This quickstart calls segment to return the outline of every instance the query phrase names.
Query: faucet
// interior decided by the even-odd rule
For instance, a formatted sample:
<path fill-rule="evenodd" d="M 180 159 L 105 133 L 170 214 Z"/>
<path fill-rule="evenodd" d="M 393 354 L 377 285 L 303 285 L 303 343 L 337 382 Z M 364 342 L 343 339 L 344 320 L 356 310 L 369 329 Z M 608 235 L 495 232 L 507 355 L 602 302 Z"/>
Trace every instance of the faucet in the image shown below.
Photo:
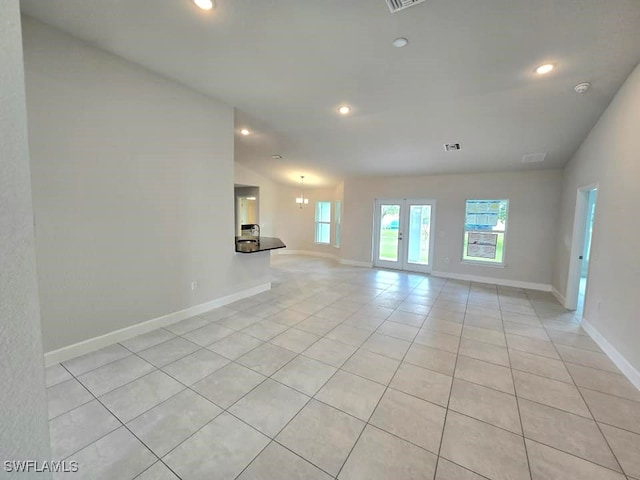
<path fill-rule="evenodd" d="M 260 236 L 260 228 L 259 224 L 253 224 L 251 231 L 252 236 L 257 236 L 259 240 Z"/>

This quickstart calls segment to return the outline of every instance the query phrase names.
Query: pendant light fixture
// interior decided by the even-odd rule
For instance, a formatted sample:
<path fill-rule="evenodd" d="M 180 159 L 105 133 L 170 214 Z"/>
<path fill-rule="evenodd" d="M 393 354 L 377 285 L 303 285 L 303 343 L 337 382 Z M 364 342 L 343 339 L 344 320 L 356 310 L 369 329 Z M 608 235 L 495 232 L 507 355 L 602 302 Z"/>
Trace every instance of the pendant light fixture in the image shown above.
<path fill-rule="evenodd" d="M 304 204 L 305 205 L 309 203 L 309 199 L 305 197 L 304 196 L 304 175 L 300 175 L 301 181 L 301 192 L 300 197 L 296 197 L 296 203 L 299 204 L 299 208 L 302 209 Z"/>

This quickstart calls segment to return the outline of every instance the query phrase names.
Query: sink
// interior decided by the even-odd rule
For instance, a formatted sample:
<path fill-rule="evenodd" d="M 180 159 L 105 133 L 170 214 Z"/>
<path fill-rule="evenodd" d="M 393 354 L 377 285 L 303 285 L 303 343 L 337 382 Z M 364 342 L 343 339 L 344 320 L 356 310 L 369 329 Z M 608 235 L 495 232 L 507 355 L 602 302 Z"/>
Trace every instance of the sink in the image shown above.
<path fill-rule="evenodd" d="M 257 239 L 239 239 L 235 241 L 237 242 L 235 243 L 242 244 L 255 244 L 259 243 Z"/>

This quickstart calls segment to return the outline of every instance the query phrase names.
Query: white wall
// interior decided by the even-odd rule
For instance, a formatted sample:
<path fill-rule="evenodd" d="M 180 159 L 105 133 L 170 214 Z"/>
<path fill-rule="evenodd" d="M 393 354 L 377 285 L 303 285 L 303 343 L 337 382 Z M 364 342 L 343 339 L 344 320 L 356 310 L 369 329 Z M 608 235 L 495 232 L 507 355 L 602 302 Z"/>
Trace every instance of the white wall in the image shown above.
<path fill-rule="evenodd" d="M 234 255 L 234 220 L 233 109 L 26 17 L 24 21 L 24 42 L 37 249 L 44 346 L 49 351 L 197 305 L 270 281 L 268 256 Z M 197 291 L 191 292 L 191 281 L 198 281 Z"/>
<path fill-rule="evenodd" d="M 436 200 L 434 271 L 458 275 L 470 275 L 512 282 L 525 282 L 549 287 L 551 283 L 552 259 L 554 255 L 554 242 L 562 172 L 558 170 L 485 174 L 397 177 L 371 177 L 349 178 L 344 181 L 344 204 L 342 246 L 341 256 L 345 260 L 361 262 L 372 262 L 372 251 L 373 208 L 375 198 L 427 198 Z M 461 264 L 465 203 L 465 199 L 509 199 L 508 230 L 506 240 L 506 268 Z"/>
<path fill-rule="evenodd" d="M 638 207 L 640 203 L 640 136 L 638 132 L 640 124 L 640 66 L 638 66 L 626 81 L 565 169 L 553 282 L 556 289 L 562 294 L 566 294 L 577 188 L 597 182 L 599 187 L 596 207 L 584 317 L 636 369 L 640 371 L 640 299 L 638 292 L 640 285 L 640 257 L 637 239 L 640 235 L 640 224 L 638 220 Z"/>
<path fill-rule="evenodd" d="M 22 49 L 18 0 L 1 0 L 0 5 L 0 63 L 2 70 L 0 77 L 0 386 L 0 461 L 3 465 L 0 477 L 51 478 L 50 474 L 4 474 L 4 461 L 36 460 L 42 462 L 50 459 L 49 437 L 38 299 L 31 193 Z"/>

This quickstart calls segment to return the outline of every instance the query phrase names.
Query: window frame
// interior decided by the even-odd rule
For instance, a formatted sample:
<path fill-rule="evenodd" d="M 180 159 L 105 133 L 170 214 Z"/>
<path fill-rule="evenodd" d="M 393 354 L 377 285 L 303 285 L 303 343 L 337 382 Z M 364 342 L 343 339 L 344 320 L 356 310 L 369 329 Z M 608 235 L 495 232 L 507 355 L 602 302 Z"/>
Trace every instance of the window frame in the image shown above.
<path fill-rule="evenodd" d="M 462 239 L 462 248 L 461 263 L 465 264 L 497 268 L 506 268 L 506 251 L 510 209 L 510 198 L 466 198 L 464 205 L 464 213 Z M 479 230 L 467 229 L 467 214 L 468 202 L 474 201 L 501 202 L 506 203 L 506 213 L 504 225 L 504 230 Z M 498 262 L 490 260 L 480 260 L 481 257 L 465 258 L 466 254 L 465 241 L 468 237 L 467 234 L 471 232 L 484 233 L 495 233 L 502 234 L 502 260 Z"/>
<path fill-rule="evenodd" d="M 314 243 L 318 245 L 331 245 L 331 205 L 332 201 L 317 201 L 315 206 L 314 229 Z M 328 225 L 328 240 L 325 242 L 319 240 L 319 231 L 318 227 L 321 225 Z M 318 219 L 320 210 L 319 211 L 321 203 L 327 205 L 329 210 L 328 213 L 328 221 Z"/>
<path fill-rule="evenodd" d="M 334 239 L 333 246 L 336 248 L 340 248 L 341 238 L 342 210 L 342 201 L 336 200 L 334 203 Z"/>

